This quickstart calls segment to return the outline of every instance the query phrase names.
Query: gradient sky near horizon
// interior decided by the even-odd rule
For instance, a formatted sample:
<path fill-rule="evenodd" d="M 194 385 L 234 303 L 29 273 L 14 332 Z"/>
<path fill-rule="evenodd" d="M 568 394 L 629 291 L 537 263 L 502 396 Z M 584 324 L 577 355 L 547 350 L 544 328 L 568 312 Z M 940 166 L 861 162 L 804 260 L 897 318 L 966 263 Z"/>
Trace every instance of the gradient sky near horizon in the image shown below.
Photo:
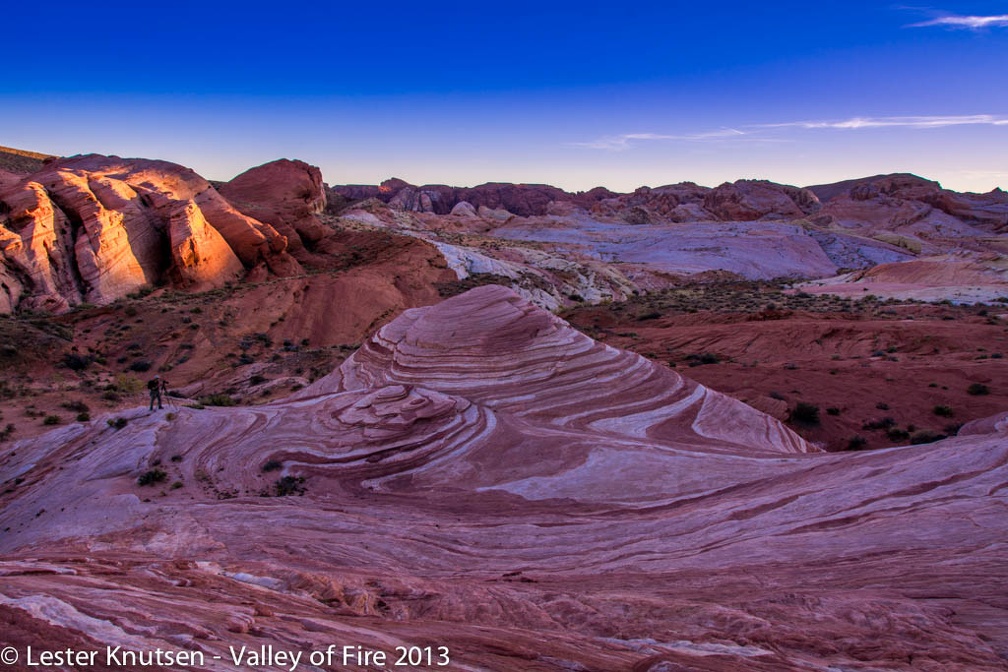
<path fill-rule="evenodd" d="M 1008 1 L 902 5 L 854 1 L 809 3 L 560 2 L 516 0 L 511 2 L 257 3 L 253 2 L 85 3 L 50 0 L 43 11 L 29 3 L 11 3 L 4 9 L 6 58 L 0 64 L 0 145 L 65 155 L 90 152 L 164 159 L 187 165 L 210 179 L 229 179 L 246 168 L 280 157 L 299 158 L 321 167 L 327 183 L 376 183 L 395 175 L 410 182 L 470 186 L 489 181 L 547 183 L 577 191 L 601 185 L 618 191 L 690 180 L 708 186 L 745 177 L 806 185 L 889 172 L 913 172 L 958 190 L 1008 189 Z"/>

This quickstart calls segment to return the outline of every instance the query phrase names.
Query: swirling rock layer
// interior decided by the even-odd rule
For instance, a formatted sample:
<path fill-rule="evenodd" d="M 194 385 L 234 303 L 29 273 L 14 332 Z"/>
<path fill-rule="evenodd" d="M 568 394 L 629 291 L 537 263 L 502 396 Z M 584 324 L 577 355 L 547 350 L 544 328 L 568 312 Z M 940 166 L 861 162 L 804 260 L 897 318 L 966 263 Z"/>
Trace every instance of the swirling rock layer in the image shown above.
<path fill-rule="evenodd" d="M 1005 670 L 1008 659 L 1008 569 L 1003 561 L 1008 531 L 1008 439 L 1003 418 L 970 425 L 963 436 L 927 445 L 853 454 L 818 454 L 769 417 L 642 359 L 594 342 L 506 290 L 487 286 L 426 309 L 411 310 L 381 330 L 337 371 L 287 401 L 256 407 L 217 409 L 177 408 L 151 415 L 144 409 L 69 427 L 14 445 L 0 457 L 0 552 L 0 609 L 8 642 L 67 642 L 79 647 L 189 648 L 206 652 L 209 669 L 227 669 L 228 647 L 276 645 L 310 652 L 334 642 L 391 650 L 397 645 L 447 645 L 458 670 Z"/>

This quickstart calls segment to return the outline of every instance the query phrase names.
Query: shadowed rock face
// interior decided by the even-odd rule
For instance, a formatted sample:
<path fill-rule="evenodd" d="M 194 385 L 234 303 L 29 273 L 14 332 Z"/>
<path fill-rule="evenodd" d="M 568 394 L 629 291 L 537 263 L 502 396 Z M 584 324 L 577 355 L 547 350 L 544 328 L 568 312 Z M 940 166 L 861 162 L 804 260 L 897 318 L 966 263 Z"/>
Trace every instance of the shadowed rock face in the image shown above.
<path fill-rule="evenodd" d="M 166 162 L 89 155 L 51 162 L 40 171 L 4 187 L 0 193 L 0 312 L 9 312 L 16 307 L 62 311 L 83 301 L 102 305 L 144 286 L 166 283 L 199 289 L 219 286 L 240 276 L 248 269 L 261 264 L 282 275 L 293 273 L 299 266 L 286 252 L 287 240 L 276 229 L 237 211 L 194 171 Z"/>
<path fill-rule="evenodd" d="M 336 372 L 286 402 L 248 408 L 127 412 L 118 431 L 102 418 L 14 445 L 0 457 L 0 551 L 0 606 L 8 642 L 66 641 L 87 647 L 191 648 L 227 657 L 229 647 L 290 644 L 307 652 L 337 641 L 390 650 L 397 644 L 445 644 L 460 670 L 737 670 L 880 669 L 1003 670 L 1008 652 L 1008 604 L 1004 604 L 1008 439 L 1004 417 L 968 426 L 963 436 L 928 445 L 854 454 L 817 454 L 772 419 L 645 360 L 594 342 L 501 288 L 486 286 L 426 309 L 411 310 L 382 329 Z M 161 484 L 138 486 L 137 477 L 158 468 L 166 474 Z"/>
<path fill-rule="evenodd" d="M 315 216 L 326 209 L 326 196 L 320 169 L 301 161 L 281 159 L 248 170 L 218 188 L 219 193 L 244 214 L 270 225 L 287 238 L 290 251 L 295 254 L 305 247 L 310 248 L 322 238 L 326 230 Z"/>

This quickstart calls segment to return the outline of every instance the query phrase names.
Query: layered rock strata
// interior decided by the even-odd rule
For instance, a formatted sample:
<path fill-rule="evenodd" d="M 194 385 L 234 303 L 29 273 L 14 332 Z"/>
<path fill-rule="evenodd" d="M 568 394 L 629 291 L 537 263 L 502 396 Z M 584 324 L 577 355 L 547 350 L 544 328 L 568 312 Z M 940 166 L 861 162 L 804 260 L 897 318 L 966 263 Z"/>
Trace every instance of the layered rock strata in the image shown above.
<path fill-rule="evenodd" d="M 60 642 L 80 648 L 190 649 L 205 653 L 208 669 L 232 669 L 228 647 L 274 645 L 307 652 L 338 642 L 380 649 L 431 644 L 449 647 L 454 669 L 563 671 L 572 669 L 665 672 L 669 670 L 1003 670 L 1008 659 L 1008 605 L 1004 604 L 1008 445 L 1003 416 L 968 426 L 961 436 L 931 444 L 852 454 L 818 454 L 774 420 L 661 367 L 579 336 L 562 322 L 499 288 L 481 288 L 427 309 L 410 311 L 385 327 L 337 371 L 290 400 L 256 407 L 217 409 L 179 408 L 153 415 L 140 408 L 15 444 L 0 457 L 0 551 L 0 607 L 8 643 Z"/>
<path fill-rule="evenodd" d="M 200 289 L 219 286 L 242 275 L 247 270 L 260 264 L 279 274 L 296 273 L 298 265 L 287 253 L 287 239 L 271 226 L 238 212 L 205 180 L 187 168 L 161 161 L 131 160 L 91 155 L 53 161 L 40 171 L 2 188 L 0 199 L 0 313 L 19 307 L 59 312 L 79 303 L 105 304 L 142 287 L 168 284 Z"/>

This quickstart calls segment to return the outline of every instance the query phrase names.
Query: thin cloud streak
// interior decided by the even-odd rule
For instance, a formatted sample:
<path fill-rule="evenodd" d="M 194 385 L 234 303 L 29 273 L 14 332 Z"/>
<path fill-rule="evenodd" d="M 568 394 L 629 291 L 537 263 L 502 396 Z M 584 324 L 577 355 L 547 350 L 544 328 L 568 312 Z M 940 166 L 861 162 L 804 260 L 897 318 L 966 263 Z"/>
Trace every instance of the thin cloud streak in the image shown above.
<path fill-rule="evenodd" d="M 574 146 L 596 149 L 615 151 L 622 151 L 628 149 L 635 143 L 645 141 L 670 141 L 699 142 L 713 140 L 722 140 L 747 135 L 742 131 L 730 128 L 694 134 L 672 135 L 651 133 L 637 133 L 608 136 L 592 141 L 586 142 L 570 143 Z"/>
<path fill-rule="evenodd" d="M 594 141 L 570 143 L 571 146 L 610 151 L 624 151 L 639 143 L 659 141 L 670 142 L 694 142 L 741 139 L 756 141 L 769 141 L 768 132 L 774 129 L 827 130 L 854 130 L 888 128 L 929 129 L 973 125 L 1008 126 L 1008 116 L 985 115 L 936 116 L 876 117 L 857 117 L 844 120 L 814 120 L 743 126 L 744 130 L 729 128 L 694 134 L 680 134 L 636 133 L 602 137 Z"/>
<path fill-rule="evenodd" d="M 978 16 L 970 15 L 949 15 L 940 17 L 927 21 L 911 24 L 907 27 L 917 28 L 941 26 L 960 29 L 979 30 L 990 27 L 1008 27 L 1008 14 L 1003 15 Z"/>
<path fill-rule="evenodd" d="M 918 116 L 896 117 L 859 117 L 843 120 L 825 120 L 790 122 L 785 123 L 760 125 L 759 128 L 842 129 L 901 128 L 916 128 L 920 129 L 970 125 L 988 125 L 1001 126 L 1008 125 L 1008 117 L 1003 117 L 992 115 L 962 115 L 960 116 Z"/>

